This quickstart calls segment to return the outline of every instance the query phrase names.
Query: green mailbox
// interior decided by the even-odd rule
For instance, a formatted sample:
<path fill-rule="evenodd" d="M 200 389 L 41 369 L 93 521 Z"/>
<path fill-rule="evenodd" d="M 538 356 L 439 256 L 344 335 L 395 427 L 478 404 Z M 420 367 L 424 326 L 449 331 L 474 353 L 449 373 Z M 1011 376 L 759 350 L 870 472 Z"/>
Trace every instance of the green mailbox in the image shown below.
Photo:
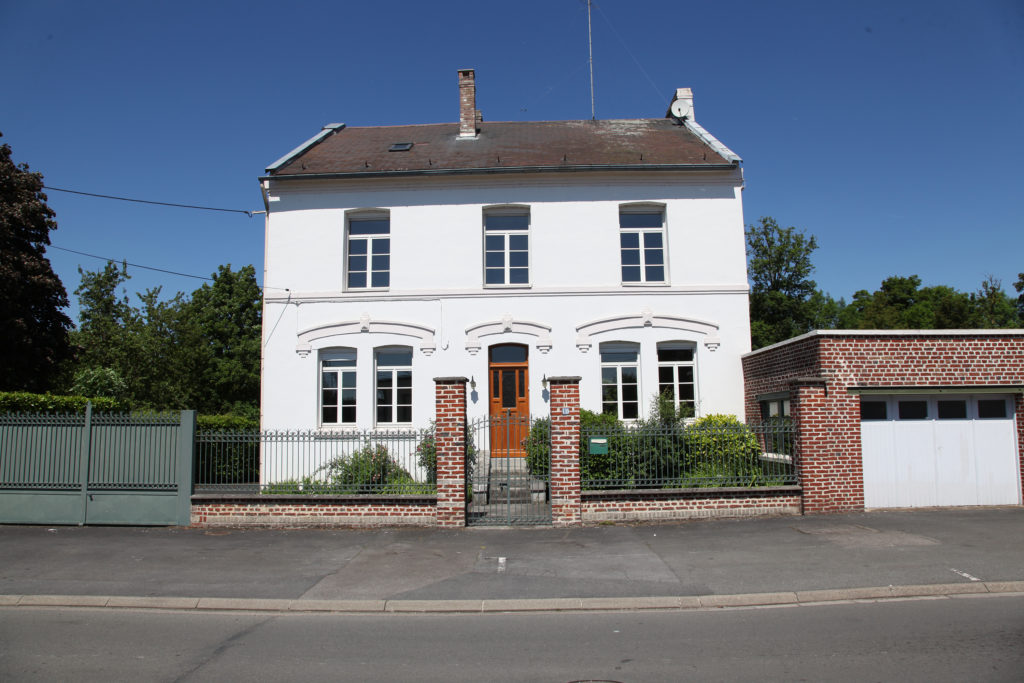
<path fill-rule="evenodd" d="M 605 437 L 589 437 L 589 454 L 593 455 L 608 454 L 608 439 Z"/>

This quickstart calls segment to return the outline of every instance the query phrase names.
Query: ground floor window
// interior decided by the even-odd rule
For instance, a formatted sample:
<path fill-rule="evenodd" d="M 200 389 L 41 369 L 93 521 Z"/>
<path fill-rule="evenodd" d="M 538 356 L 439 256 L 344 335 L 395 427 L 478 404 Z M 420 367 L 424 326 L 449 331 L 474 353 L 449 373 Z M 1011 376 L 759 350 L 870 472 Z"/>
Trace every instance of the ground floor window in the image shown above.
<path fill-rule="evenodd" d="M 338 350 L 336 351 L 325 351 L 321 356 L 320 391 L 320 409 L 321 425 L 352 424 L 356 423 L 356 350 Z"/>
<path fill-rule="evenodd" d="M 622 420 L 634 420 L 639 418 L 639 345 L 623 343 L 605 343 L 600 346 L 602 385 L 602 412 L 615 415 Z"/>
<path fill-rule="evenodd" d="M 376 422 L 380 425 L 412 424 L 412 350 L 405 347 L 391 347 L 376 350 Z"/>
<path fill-rule="evenodd" d="M 659 385 L 658 390 L 660 396 L 670 395 L 676 409 L 686 417 L 690 417 L 696 415 L 695 368 L 695 349 L 693 345 L 675 342 L 659 343 L 657 348 Z"/>

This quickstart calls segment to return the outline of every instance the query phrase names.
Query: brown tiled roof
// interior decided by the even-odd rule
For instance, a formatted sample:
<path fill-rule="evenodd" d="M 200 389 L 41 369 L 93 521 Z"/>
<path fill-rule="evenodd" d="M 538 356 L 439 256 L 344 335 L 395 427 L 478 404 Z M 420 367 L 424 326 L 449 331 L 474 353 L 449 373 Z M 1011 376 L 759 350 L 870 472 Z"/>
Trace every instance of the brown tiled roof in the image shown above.
<path fill-rule="evenodd" d="M 526 169 L 575 170 L 607 167 L 649 169 L 679 167 L 720 167 L 731 163 L 685 126 L 667 119 L 530 122 L 483 122 L 477 139 L 458 139 L 458 123 L 381 127 L 345 127 L 275 168 L 268 169 L 271 176 L 302 176 L 326 174 L 380 174 L 513 171 Z M 388 151 L 393 144 L 413 142 L 409 151 Z"/>

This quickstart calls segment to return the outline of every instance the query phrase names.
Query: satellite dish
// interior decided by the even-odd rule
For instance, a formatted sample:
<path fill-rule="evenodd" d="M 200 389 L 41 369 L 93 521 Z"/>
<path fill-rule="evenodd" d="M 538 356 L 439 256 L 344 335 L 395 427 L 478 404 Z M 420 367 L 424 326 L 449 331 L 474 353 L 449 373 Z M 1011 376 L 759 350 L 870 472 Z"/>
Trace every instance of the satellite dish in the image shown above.
<path fill-rule="evenodd" d="M 686 100 L 679 99 L 672 102 L 670 106 L 670 111 L 673 116 L 680 119 L 685 118 L 692 112 L 692 105 Z"/>

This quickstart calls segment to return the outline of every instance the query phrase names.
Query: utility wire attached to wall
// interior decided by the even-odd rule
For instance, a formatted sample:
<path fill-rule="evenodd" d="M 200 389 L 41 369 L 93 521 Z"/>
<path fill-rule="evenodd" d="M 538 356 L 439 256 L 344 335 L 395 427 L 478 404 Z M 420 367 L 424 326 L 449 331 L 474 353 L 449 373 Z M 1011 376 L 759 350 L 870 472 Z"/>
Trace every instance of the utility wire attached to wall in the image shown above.
<path fill-rule="evenodd" d="M 43 188 L 49 190 L 74 194 L 93 197 L 138 203 L 211 211 L 238 213 L 246 214 L 251 219 L 256 211 L 212 207 L 155 201 L 131 198 L 102 194 L 59 188 L 44 185 Z"/>

